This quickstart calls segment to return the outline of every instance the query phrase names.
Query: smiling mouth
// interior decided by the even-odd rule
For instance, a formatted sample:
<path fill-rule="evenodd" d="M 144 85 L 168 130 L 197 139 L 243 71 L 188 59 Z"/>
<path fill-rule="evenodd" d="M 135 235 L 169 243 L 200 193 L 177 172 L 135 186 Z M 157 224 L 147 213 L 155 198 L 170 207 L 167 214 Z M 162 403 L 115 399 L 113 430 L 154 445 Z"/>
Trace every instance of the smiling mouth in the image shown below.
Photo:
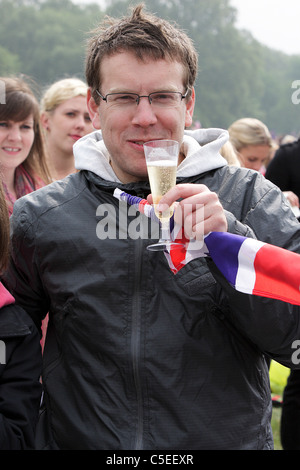
<path fill-rule="evenodd" d="M 17 153 L 18 152 L 22 149 L 19 148 L 3 147 L 2 149 L 7 152 Z"/>
<path fill-rule="evenodd" d="M 155 139 L 150 139 L 149 137 L 149 139 L 141 141 L 142 140 L 130 140 L 131 143 L 134 144 L 142 146 L 147 142 L 151 141 L 152 140 L 157 140 Z"/>

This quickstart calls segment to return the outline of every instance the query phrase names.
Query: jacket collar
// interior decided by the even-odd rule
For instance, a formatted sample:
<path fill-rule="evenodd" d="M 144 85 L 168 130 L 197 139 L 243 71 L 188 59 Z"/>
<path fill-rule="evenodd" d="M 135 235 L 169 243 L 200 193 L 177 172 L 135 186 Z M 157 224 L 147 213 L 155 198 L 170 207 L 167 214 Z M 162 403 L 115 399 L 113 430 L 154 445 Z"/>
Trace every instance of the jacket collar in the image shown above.
<path fill-rule="evenodd" d="M 225 166 L 227 162 L 219 153 L 221 148 L 228 141 L 228 132 L 221 129 L 201 129 L 192 131 L 185 131 L 183 142 L 181 149 L 185 156 L 185 158 L 178 168 L 177 176 L 181 178 L 191 177 L 197 175 Z M 110 157 L 103 140 L 101 131 L 96 131 L 85 136 L 77 141 L 73 148 L 76 170 L 86 170 L 94 173 L 102 179 L 120 186 L 121 183 L 116 176 L 110 164 Z"/>

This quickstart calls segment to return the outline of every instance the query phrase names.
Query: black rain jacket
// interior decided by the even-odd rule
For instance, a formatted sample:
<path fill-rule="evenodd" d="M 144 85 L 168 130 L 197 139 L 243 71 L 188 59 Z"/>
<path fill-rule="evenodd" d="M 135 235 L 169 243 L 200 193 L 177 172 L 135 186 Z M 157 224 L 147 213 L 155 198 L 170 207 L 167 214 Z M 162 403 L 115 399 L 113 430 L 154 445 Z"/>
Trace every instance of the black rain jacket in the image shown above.
<path fill-rule="evenodd" d="M 49 442 L 42 444 L 43 436 L 38 436 L 39 446 L 47 448 L 76 449 L 268 449 L 273 447 L 270 419 L 272 408 L 266 354 L 290 367 L 293 341 L 300 338 L 299 308 L 282 302 L 238 293 L 229 286 L 209 259 L 200 258 L 189 263 L 176 276 L 171 272 L 163 254 L 146 251 L 146 245 L 152 242 L 144 236 L 150 221 L 126 205 L 117 201 L 112 195 L 117 183 L 105 181 L 90 171 L 81 171 L 60 182 L 56 182 L 17 201 L 12 220 L 13 261 L 5 282 L 38 326 L 49 310 L 49 324 L 44 355 L 43 380 L 47 418 L 43 423 L 43 432 L 50 433 Z M 177 182 L 202 183 L 217 193 L 226 212 L 230 232 L 248 236 L 292 250 L 300 252 L 300 226 L 278 188 L 254 171 L 226 166 Z M 126 192 L 144 197 L 150 193 L 148 183 L 135 183 L 121 186 Z M 131 236 L 124 232 L 124 219 Z M 110 237 L 105 238 L 105 226 Z"/>
<path fill-rule="evenodd" d="M 37 424 L 42 390 L 40 379 L 42 367 L 42 360 L 40 342 L 38 331 L 31 319 L 20 306 L 14 304 L 14 300 L 1 286 L 0 303 L 0 450 L 22 450 L 35 449 L 35 429 Z"/>

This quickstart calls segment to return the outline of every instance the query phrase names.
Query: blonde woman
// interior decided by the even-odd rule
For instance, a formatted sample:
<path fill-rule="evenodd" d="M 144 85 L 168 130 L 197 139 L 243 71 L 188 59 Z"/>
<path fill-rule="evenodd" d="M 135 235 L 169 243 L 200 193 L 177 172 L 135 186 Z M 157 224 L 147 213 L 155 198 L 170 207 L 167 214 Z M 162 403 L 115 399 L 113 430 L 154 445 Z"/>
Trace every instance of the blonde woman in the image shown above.
<path fill-rule="evenodd" d="M 0 165 L 4 191 L 9 214 L 12 214 L 15 201 L 21 197 L 31 192 L 44 186 L 50 182 L 50 174 L 48 169 L 42 133 L 40 127 L 40 119 L 39 104 L 32 90 L 29 85 L 23 78 L 15 77 L 0 77 L 1 84 L 4 84 L 5 92 L 5 104 L 0 106 Z"/>
<path fill-rule="evenodd" d="M 241 165 L 236 151 L 230 141 L 227 141 L 220 150 L 220 154 L 225 158 L 230 166 L 236 166 L 240 167 Z"/>
<path fill-rule="evenodd" d="M 229 133 L 230 141 L 236 150 L 241 166 L 255 170 L 265 174 L 266 168 L 276 149 L 276 145 L 272 138 L 269 130 L 265 124 L 259 120 L 254 118 L 244 118 L 234 122 L 228 129 Z M 285 196 L 295 211 L 299 208 L 299 198 L 293 191 L 284 191 Z"/>
<path fill-rule="evenodd" d="M 86 102 L 87 88 L 86 84 L 82 81 L 76 78 L 66 78 L 58 81 L 54 83 L 47 89 L 42 98 L 41 103 L 41 120 L 46 136 L 46 142 L 50 169 L 54 180 L 62 179 L 68 175 L 75 172 L 73 152 L 73 146 L 76 141 L 85 135 L 93 131 L 93 127 L 89 115 Z"/>
<path fill-rule="evenodd" d="M 269 130 L 265 124 L 259 120 L 254 118 L 244 118 L 236 121 L 228 128 L 231 145 L 232 144 L 236 151 L 242 167 L 249 168 L 258 171 L 264 172 L 264 165 L 272 151 L 273 141 Z"/>

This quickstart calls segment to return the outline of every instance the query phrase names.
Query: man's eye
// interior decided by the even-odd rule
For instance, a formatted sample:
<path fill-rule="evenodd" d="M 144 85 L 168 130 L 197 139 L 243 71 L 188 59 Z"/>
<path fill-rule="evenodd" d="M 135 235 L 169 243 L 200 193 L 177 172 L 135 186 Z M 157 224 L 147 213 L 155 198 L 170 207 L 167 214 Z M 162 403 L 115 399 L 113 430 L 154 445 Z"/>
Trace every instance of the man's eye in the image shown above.
<path fill-rule="evenodd" d="M 153 96 L 157 99 L 162 99 L 160 100 L 169 99 L 173 97 L 168 94 L 162 93 L 158 94 L 156 94 Z"/>
<path fill-rule="evenodd" d="M 168 105 L 177 104 L 178 99 L 179 95 L 174 94 L 170 93 L 158 93 L 151 96 L 154 103 L 162 104 L 164 105 Z"/>
<path fill-rule="evenodd" d="M 116 96 L 116 100 L 122 102 L 134 102 L 136 101 L 136 97 L 133 95 L 125 94 L 121 94 L 123 95 L 118 95 Z"/>

